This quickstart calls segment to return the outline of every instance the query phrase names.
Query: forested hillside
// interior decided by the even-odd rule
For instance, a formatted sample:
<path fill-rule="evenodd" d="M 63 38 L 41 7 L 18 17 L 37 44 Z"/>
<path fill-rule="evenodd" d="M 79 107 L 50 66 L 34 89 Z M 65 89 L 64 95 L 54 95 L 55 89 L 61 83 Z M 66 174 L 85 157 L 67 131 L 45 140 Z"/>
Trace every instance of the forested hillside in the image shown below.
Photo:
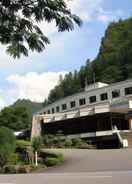
<path fill-rule="evenodd" d="M 42 109 L 43 105 L 43 103 L 31 102 L 33 101 L 22 99 L 24 100 L 19 100 L 21 99 L 18 100 L 11 106 L 16 107 L 25 107 L 30 115 L 31 115 Z"/>
<path fill-rule="evenodd" d="M 126 20 L 121 20 L 118 22 L 114 22 L 109 25 L 101 42 L 101 44 L 98 55 L 97 56 L 94 61 L 91 61 L 91 63 L 88 59 L 84 67 L 83 65 L 80 70 L 72 73 L 67 74 L 63 80 L 60 77 L 60 83 L 52 90 L 50 92 L 47 100 L 45 100 L 44 104 L 48 104 L 53 102 L 59 99 L 83 90 L 83 89 L 85 85 L 85 81 L 87 78 L 87 83 L 93 83 L 93 75 L 95 76 L 96 82 L 100 81 L 102 82 L 111 83 L 121 81 L 130 78 L 132 78 L 132 18 L 130 18 Z"/>
<path fill-rule="evenodd" d="M 4 126 L 12 129 L 16 131 L 22 130 L 25 129 L 31 128 L 32 116 L 35 113 L 41 109 L 42 109 L 43 105 L 42 103 L 31 102 L 30 100 L 18 100 L 12 105 L 3 109 L 0 113 L 0 126 Z"/>

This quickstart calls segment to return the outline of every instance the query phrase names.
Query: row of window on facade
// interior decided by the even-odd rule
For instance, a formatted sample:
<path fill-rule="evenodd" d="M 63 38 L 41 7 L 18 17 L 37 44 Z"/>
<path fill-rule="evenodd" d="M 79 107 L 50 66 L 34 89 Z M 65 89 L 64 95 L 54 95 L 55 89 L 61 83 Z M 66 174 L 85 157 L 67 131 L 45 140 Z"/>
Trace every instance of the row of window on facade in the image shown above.
<path fill-rule="evenodd" d="M 56 110 L 55 108 L 51 108 L 53 109 L 47 111 L 48 114 L 52 113 L 53 115 L 56 111 L 57 113 L 60 112 L 60 106 L 56 106 Z M 112 98 L 116 98 L 120 97 L 120 91 L 119 89 L 117 90 L 112 91 Z M 108 93 L 102 93 L 100 96 L 100 101 L 103 101 L 108 100 Z M 96 103 L 97 99 L 97 98 L 96 96 L 92 96 L 90 97 L 89 98 L 89 102 L 90 104 L 95 103 Z M 132 94 L 132 87 L 128 87 L 130 88 L 125 88 L 125 95 L 129 95 Z M 81 106 L 86 104 L 86 100 L 87 99 L 83 98 L 79 100 L 79 105 Z M 70 107 L 71 109 L 76 107 L 76 101 L 71 101 L 70 103 Z M 62 104 L 62 111 L 63 111 L 67 110 L 67 104 Z M 46 114 L 46 112 L 43 113 Z"/>

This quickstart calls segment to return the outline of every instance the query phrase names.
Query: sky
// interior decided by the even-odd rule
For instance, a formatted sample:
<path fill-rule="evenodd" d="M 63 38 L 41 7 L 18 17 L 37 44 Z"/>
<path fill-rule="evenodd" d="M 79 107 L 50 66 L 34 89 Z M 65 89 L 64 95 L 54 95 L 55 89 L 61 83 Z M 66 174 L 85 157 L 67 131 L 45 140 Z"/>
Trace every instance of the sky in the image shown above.
<path fill-rule="evenodd" d="M 13 103 L 18 99 L 29 99 L 36 102 L 43 102 L 48 95 L 49 91 L 57 85 L 60 74 L 63 76 L 70 71 L 79 70 L 80 67 L 85 64 L 85 63 L 88 58 L 92 61 L 97 55 L 99 50 L 101 39 L 104 35 L 106 29 L 109 23 L 113 21 L 117 21 L 121 18 L 122 19 L 126 19 L 132 15 L 132 0 L 70 0 L 66 0 L 68 5 L 72 12 L 80 16 L 83 21 L 83 26 L 80 28 L 76 26 L 73 32 L 68 32 L 58 33 L 54 23 L 48 24 L 42 22 L 40 26 L 45 34 L 49 37 L 51 44 L 41 53 L 30 53 L 28 57 L 22 57 L 19 59 L 14 59 L 8 55 L 5 51 L 6 47 L 0 44 L 0 109 Z"/>

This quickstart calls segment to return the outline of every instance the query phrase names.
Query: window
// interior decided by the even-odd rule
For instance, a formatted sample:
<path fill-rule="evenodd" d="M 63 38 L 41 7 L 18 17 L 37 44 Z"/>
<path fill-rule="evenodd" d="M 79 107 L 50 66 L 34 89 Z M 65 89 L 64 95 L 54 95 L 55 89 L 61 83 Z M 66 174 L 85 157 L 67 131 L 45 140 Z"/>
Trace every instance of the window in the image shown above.
<path fill-rule="evenodd" d="M 73 100 L 70 104 L 72 109 L 73 108 L 76 106 L 76 102 L 74 101 Z"/>
<path fill-rule="evenodd" d="M 132 94 L 132 87 L 127 87 L 129 88 L 125 88 L 125 95 L 129 95 Z"/>
<path fill-rule="evenodd" d="M 89 99 L 90 103 L 95 103 L 96 101 L 96 96 L 91 96 Z"/>
<path fill-rule="evenodd" d="M 56 113 L 55 112 L 53 107 L 52 110 L 52 114 Z"/>
<path fill-rule="evenodd" d="M 108 94 L 106 93 L 104 93 L 100 95 L 101 102 L 102 101 L 104 101 L 108 99 Z"/>
<path fill-rule="evenodd" d="M 62 104 L 62 110 L 66 110 L 67 108 L 67 104 Z"/>
<path fill-rule="evenodd" d="M 48 110 L 48 114 L 50 114 L 50 110 Z"/>
<path fill-rule="evenodd" d="M 86 102 L 85 98 L 81 99 L 79 101 L 80 106 L 83 105 L 87 104 L 86 103 Z"/>
<path fill-rule="evenodd" d="M 59 112 L 60 110 L 59 106 L 56 107 L 56 112 Z"/>
<path fill-rule="evenodd" d="M 116 90 L 112 91 L 112 98 L 116 98 L 120 96 L 120 90 Z"/>

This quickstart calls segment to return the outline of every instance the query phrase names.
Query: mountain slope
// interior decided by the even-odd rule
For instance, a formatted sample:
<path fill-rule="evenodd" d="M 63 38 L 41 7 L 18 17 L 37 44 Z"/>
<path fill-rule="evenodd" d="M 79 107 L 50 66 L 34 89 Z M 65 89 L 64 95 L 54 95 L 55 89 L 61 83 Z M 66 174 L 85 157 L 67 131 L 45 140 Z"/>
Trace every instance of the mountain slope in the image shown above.
<path fill-rule="evenodd" d="M 82 91 L 85 85 L 86 80 L 87 78 L 87 83 L 89 84 L 93 83 L 94 76 L 97 83 L 99 81 L 102 82 L 110 83 L 117 82 L 131 78 L 132 78 L 132 18 L 128 18 L 130 19 L 122 20 L 117 21 L 119 22 L 114 22 L 109 25 L 101 42 L 101 44 L 99 52 L 95 60 L 91 61 L 87 60 L 86 65 L 81 67 L 79 71 L 75 71 L 74 73 L 70 73 L 66 75 L 64 79 L 60 81 L 60 84 L 50 91 L 49 95 L 44 104 L 48 104 L 53 102 L 59 99 L 73 94 L 77 92 Z"/>
<path fill-rule="evenodd" d="M 24 100 L 20 100 L 20 99 L 16 101 L 12 106 L 19 107 L 25 107 L 32 115 L 38 111 L 42 109 L 43 105 L 43 103 L 31 102 L 33 101 L 22 99 Z"/>
<path fill-rule="evenodd" d="M 20 100 L 20 99 L 16 101 L 12 106 L 13 108 L 20 107 L 25 108 L 29 117 L 30 123 L 32 122 L 32 118 L 33 114 L 37 112 L 43 108 L 43 103 L 32 102 L 32 101 L 24 99 Z"/>
<path fill-rule="evenodd" d="M 121 20 L 117 23 L 111 23 L 106 31 L 105 35 L 102 41 L 99 53 L 95 61 L 93 61 L 93 67 L 95 70 L 96 75 L 97 73 L 97 80 L 101 80 L 101 81 L 110 83 L 112 82 L 116 82 L 130 78 L 132 78 L 132 29 L 132 18 L 129 18 L 129 19 L 122 21 Z"/>

